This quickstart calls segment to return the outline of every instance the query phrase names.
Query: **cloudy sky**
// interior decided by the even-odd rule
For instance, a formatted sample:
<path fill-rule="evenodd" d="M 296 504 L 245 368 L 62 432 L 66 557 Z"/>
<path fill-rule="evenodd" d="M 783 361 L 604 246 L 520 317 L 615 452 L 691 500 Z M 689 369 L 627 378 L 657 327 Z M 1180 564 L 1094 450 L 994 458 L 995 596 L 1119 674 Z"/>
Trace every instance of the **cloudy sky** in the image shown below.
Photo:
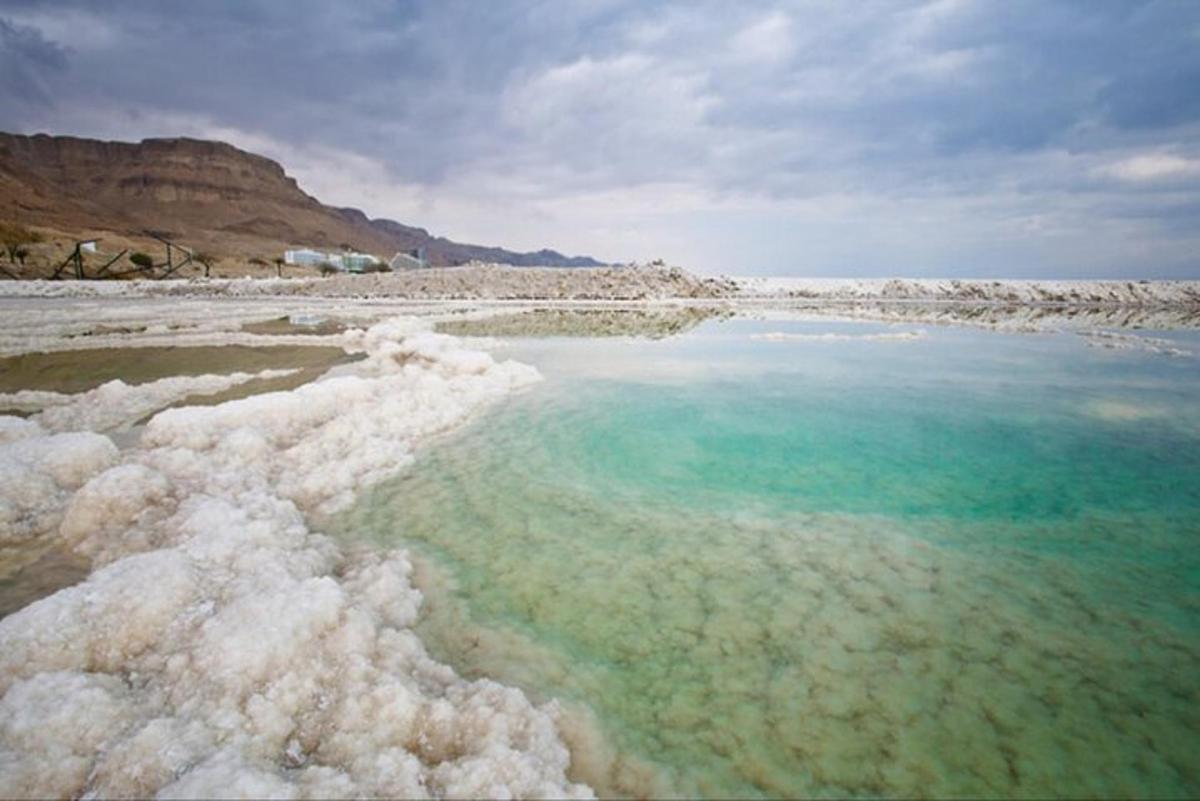
<path fill-rule="evenodd" d="M 670 1 L 608 0 L 265 2 L 0 0 L 0 129 L 129 139 L 182 135 L 221 139 L 280 160 L 311 194 L 463 240 L 530 250 L 544 246 L 611 260 L 664 258 L 702 272 L 739 274 L 1081 277 L 1200 277 L 1200 2 L 1114 0 Z"/>

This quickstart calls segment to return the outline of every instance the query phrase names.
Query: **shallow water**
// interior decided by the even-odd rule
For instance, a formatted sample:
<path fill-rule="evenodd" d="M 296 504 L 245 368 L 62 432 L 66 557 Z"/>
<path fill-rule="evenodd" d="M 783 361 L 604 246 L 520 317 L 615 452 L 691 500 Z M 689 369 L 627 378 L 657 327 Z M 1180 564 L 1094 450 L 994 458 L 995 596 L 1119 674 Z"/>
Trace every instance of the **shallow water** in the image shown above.
<path fill-rule="evenodd" d="M 63 588 L 77 583 L 88 575 L 90 565 L 85 558 L 60 548 L 53 547 L 43 550 L 30 552 L 0 549 L 0 620 L 30 603 Z"/>
<path fill-rule="evenodd" d="M 435 654 L 470 675 L 488 675 L 584 712 L 603 740 L 572 732 L 576 775 L 606 793 L 791 796 L 816 795 L 1193 796 L 1200 792 L 1200 677 L 1200 361 L 1148 352 L 1093 349 L 1075 335 L 1009 335 L 969 330 L 736 320 L 707 322 L 686 335 L 664 340 L 512 340 L 501 352 L 539 366 L 548 381 L 424 453 L 409 472 L 372 490 L 332 525 L 345 536 L 417 549 L 428 599 L 423 632 Z M 1195 333 L 1169 334 L 1195 352 Z"/>
<path fill-rule="evenodd" d="M 322 371 L 352 360 L 341 347 L 277 345 L 253 346 L 227 344 L 218 346 L 169 347 L 123 347 L 28 353 L 0 358 L 0 393 L 36 390 L 76 393 L 92 389 L 112 380 L 121 380 L 130 384 L 139 384 L 167 377 L 242 372 L 258 372 L 269 369 L 293 369 Z"/>

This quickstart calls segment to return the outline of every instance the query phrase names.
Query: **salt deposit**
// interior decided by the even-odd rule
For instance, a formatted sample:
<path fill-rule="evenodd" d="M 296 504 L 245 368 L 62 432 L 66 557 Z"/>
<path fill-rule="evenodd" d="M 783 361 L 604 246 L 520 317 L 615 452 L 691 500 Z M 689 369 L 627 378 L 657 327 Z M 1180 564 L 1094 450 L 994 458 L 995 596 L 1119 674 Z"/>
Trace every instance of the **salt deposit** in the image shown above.
<path fill-rule="evenodd" d="M 1177 357 L 1189 357 L 1194 355 L 1192 351 L 1180 347 L 1175 343 L 1165 338 L 1124 334 L 1107 331 L 1084 331 L 1079 333 L 1091 347 L 1098 347 L 1115 350 L 1137 350 Z"/>
<path fill-rule="evenodd" d="M 291 375 L 299 371 L 293 369 L 223 375 L 177 376 L 132 386 L 120 380 L 110 381 L 93 390 L 74 394 L 28 390 L 15 393 L 0 393 L 0 408 L 38 412 L 31 418 L 50 431 L 90 430 L 100 432 L 127 428 L 152 413 L 195 395 L 210 395 L 258 379 L 269 379 Z"/>
<path fill-rule="evenodd" d="M 564 778 L 570 757 L 558 733 L 556 705 L 534 706 L 521 692 L 487 681 L 466 681 L 430 658 L 411 629 L 421 602 L 405 552 L 345 553 L 313 527 L 315 519 L 347 502 L 355 491 L 396 471 L 420 441 L 539 377 L 534 369 L 460 348 L 454 340 L 395 322 L 349 335 L 368 355 L 364 361 L 292 392 L 264 394 L 211 407 L 171 409 L 150 420 L 139 444 L 120 458 L 109 439 L 94 433 L 51 434 L 34 422 L 1 418 L 5 537 L 51 536 L 61 518 L 60 536 L 94 558 L 97 568 L 83 583 L 60 591 L 0 621 L 0 794 L 7 797 L 92 796 L 235 797 L 358 796 L 583 797 L 589 790 Z"/>
<path fill-rule="evenodd" d="M 1133 422 L 1147 420 L 1165 420 L 1171 418 L 1171 409 L 1165 406 L 1141 403 L 1135 403 L 1124 400 L 1108 398 L 1089 400 L 1083 406 L 1085 413 L 1098 419 L 1108 422 Z"/>
<path fill-rule="evenodd" d="M 923 330 L 868 334 L 843 334 L 828 332 L 817 334 L 806 334 L 790 332 L 771 332 L 750 335 L 750 339 L 775 342 L 796 341 L 817 342 L 874 341 L 897 342 L 920 340 L 926 336 Z"/>
<path fill-rule="evenodd" d="M 115 463 L 118 450 L 109 439 L 99 434 L 84 432 L 48 434 L 35 422 L 0 416 L 0 547 L 16 544 L 50 532 L 59 524 L 67 498 L 90 478 Z"/>
<path fill-rule="evenodd" d="M 778 277 L 698 277 L 678 268 L 631 267 L 570 269 L 554 268 L 524 268 L 490 264 L 457 267 L 306 279 L 208 279 L 106 282 L 102 281 L 0 281 L 0 297 L 38 297 L 145 298 L 183 296 L 244 298 L 263 297 L 291 297 L 450 299 L 643 300 L 679 299 L 787 299 L 864 302 L 881 300 L 1063 305 L 1200 306 L 1200 281 L 909 279 L 833 279 Z"/>
<path fill-rule="evenodd" d="M 734 278 L 742 297 L 786 298 L 835 301 L 928 301 L 1021 304 L 1162 306 L 1179 305 L 1200 306 L 1200 281 L 1041 280 L 925 279 L 829 279 L 778 277 L 766 278 Z"/>
<path fill-rule="evenodd" d="M 108 282 L 26 281 L 0 282 L 0 296 L 35 297 L 153 297 L 185 295 L 235 297 L 290 296 L 433 299 L 540 299 L 646 300 L 669 298 L 717 298 L 731 295 L 737 290 L 734 283 L 726 279 L 696 277 L 679 268 L 617 267 L 573 269 L 522 267 L 493 264 L 473 264 L 464 266 L 355 275 L 343 274 L 328 278 L 284 279 L 210 279 Z"/>
<path fill-rule="evenodd" d="M 514 337 L 642 337 L 656 339 L 685 333 L 707 320 L 732 316 L 733 312 L 723 307 L 655 304 L 643 306 L 616 308 L 607 307 L 565 306 L 534 308 L 514 312 L 490 310 L 476 310 L 439 323 L 436 329 L 442 332 L 462 336 Z"/>

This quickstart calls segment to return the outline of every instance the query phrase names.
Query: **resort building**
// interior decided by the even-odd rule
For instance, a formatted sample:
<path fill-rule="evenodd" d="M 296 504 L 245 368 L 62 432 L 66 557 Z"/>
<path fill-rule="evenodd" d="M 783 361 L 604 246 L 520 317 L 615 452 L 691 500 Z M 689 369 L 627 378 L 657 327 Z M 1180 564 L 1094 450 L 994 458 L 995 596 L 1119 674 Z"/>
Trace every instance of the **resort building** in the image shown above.
<path fill-rule="evenodd" d="M 284 252 L 284 260 L 286 264 L 295 265 L 316 266 L 329 260 L 329 255 L 315 250 L 307 249 L 291 249 Z"/>
<path fill-rule="evenodd" d="M 288 264 L 317 267 L 327 264 L 338 270 L 356 273 L 365 272 L 382 262 L 373 255 L 352 251 L 340 253 L 329 253 L 305 248 L 285 250 L 284 261 Z"/>
<path fill-rule="evenodd" d="M 426 253 L 425 248 L 421 247 L 408 252 L 397 252 L 388 263 L 393 270 L 408 269 L 416 269 L 429 267 L 430 265 L 426 257 Z"/>
<path fill-rule="evenodd" d="M 367 271 L 371 268 L 380 263 L 380 260 L 369 254 L 354 252 L 341 253 L 341 263 L 342 269 L 349 272 L 358 273 Z"/>

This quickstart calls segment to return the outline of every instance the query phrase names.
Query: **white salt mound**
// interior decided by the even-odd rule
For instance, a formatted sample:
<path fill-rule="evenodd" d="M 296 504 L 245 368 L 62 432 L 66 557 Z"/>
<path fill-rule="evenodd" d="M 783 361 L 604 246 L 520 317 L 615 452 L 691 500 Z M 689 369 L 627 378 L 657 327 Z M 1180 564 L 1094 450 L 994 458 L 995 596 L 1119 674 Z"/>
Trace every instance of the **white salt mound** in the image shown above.
<path fill-rule="evenodd" d="M 120 380 L 113 380 L 91 390 L 75 394 L 27 390 L 15 393 L 0 393 L 0 407 L 38 412 L 31 418 L 51 431 L 70 431 L 77 430 L 108 431 L 128 428 L 149 414 L 195 395 L 214 394 L 253 380 L 278 378 L 299 372 L 295 369 L 264 370 L 258 373 L 235 373 L 224 375 L 174 376 L 131 386 Z"/>
<path fill-rule="evenodd" d="M 0 546 L 10 545 L 52 532 L 61 520 L 63 508 L 73 491 L 81 487 L 89 478 L 114 464 L 119 454 L 115 445 L 106 437 L 88 431 L 49 435 L 35 422 L 0 416 L 0 476 Z"/>
<path fill-rule="evenodd" d="M 174 409 L 155 416 L 120 465 L 113 443 L 95 433 L 48 434 L 35 424 L 0 417 L 4 536 L 35 536 L 55 530 L 99 565 L 86 581 L 28 606 L 0 622 L 0 796 L 323 797 L 588 797 L 590 790 L 565 778 L 570 756 L 557 731 L 557 705 L 534 706 L 521 692 L 489 681 L 466 681 L 430 658 L 412 629 L 421 601 L 406 552 L 347 554 L 308 522 L 349 501 L 353 494 L 409 462 L 415 443 L 539 377 L 532 368 L 459 348 L 456 340 L 385 323 L 359 337 L 369 357 L 348 373 L 309 384 L 291 392 L 264 394 L 212 407 Z M 24 497 L 8 490 L 16 480 L 33 488 Z"/>

